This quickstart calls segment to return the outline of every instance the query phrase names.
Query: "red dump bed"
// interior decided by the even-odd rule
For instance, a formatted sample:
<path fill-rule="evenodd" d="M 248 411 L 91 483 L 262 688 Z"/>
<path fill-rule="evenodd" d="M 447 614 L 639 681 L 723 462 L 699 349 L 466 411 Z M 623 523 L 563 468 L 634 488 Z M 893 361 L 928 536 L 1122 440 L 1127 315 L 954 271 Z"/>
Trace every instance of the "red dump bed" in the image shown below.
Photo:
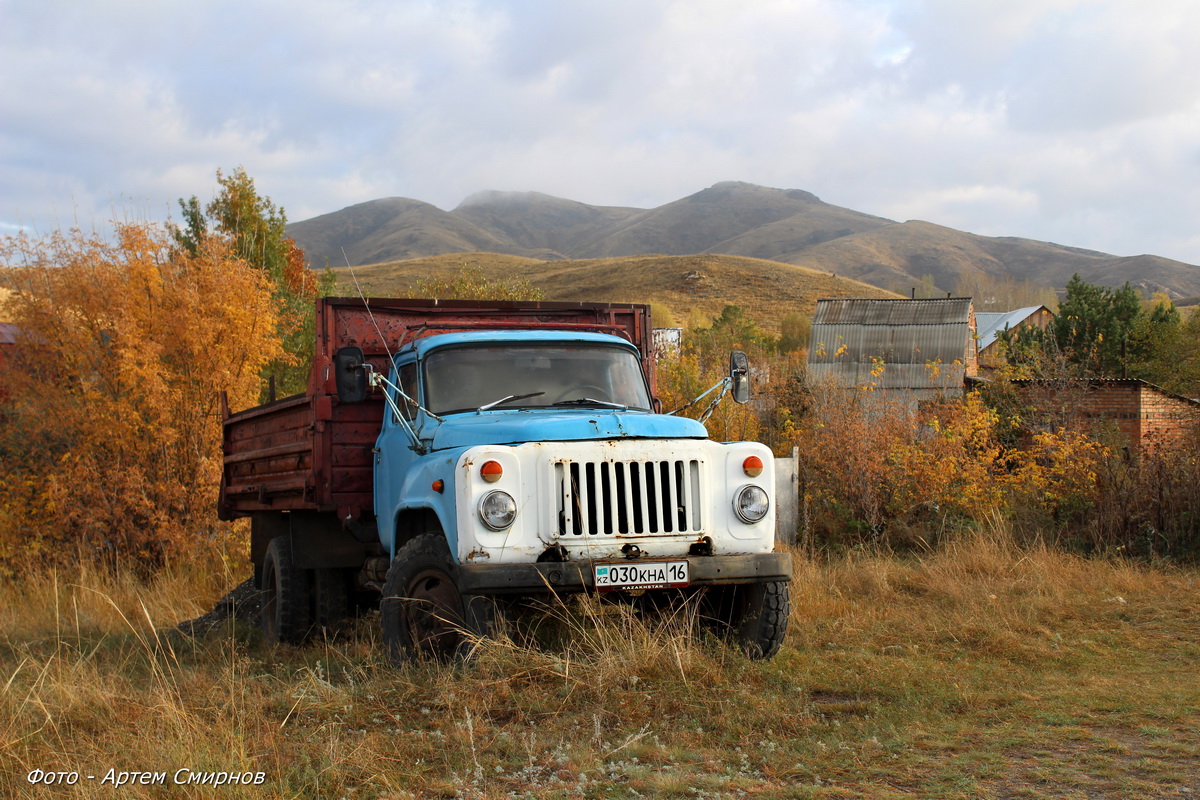
<path fill-rule="evenodd" d="M 653 392 L 655 386 L 648 307 L 632 304 L 426 300 L 422 299 L 326 298 L 317 301 L 317 333 L 316 352 L 307 392 L 226 416 L 224 423 L 224 459 L 219 510 L 222 520 L 261 511 L 317 510 L 337 512 L 341 518 L 358 519 L 372 512 L 372 451 L 382 423 L 383 396 L 373 392 L 364 403 L 339 404 L 332 365 L 335 352 L 345 346 L 361 346 L 368 361 L 385 374 L 389 371 L 388 356 L 416 337 L 454 331 L 489 329 L 587 330 L 614 333 L 637 345 Z"/>

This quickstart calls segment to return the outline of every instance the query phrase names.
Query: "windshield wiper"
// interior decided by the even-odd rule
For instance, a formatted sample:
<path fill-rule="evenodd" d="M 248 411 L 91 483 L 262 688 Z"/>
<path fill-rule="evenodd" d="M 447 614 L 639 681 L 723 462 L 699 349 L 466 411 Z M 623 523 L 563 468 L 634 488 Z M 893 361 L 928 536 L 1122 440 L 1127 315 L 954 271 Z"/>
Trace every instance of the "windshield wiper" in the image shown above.
<path fill-rule="evenodd" d="M 598 406 L 622 409 L 629 409 L 627 405 L 601 400 L 585 397 L 561 401 L 551 404 L 554 406 L 579 405 L 594 405 Z"/>
<path fill-rule="evenodd" d="M 500 405 L 515 401 L 534 397 L 544 395 L 545 391 L 540 391 L 517 395 L 510 395 L 477 408 L 477 412 L 482 412 L 491 409 Z"/>

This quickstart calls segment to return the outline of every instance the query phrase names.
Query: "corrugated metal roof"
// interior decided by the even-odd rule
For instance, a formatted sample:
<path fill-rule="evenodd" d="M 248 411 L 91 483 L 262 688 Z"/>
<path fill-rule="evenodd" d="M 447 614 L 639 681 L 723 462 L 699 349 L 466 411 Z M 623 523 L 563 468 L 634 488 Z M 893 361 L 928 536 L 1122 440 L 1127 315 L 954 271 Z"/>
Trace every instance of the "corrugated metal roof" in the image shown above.
<path fill-rule="evenodd" d="M 939 361 L 945 364 L 963 360 L 966 355 L 969 327 L 964 324 L 936 325 L 899 325 L 895 326 L 846 324 L 813 326 L 810 338 L 809 363 L 836 362 L 860 362 L 869 363 L 881 357 L 886 363 L 903 364 L 925 364 Z"/>
<path fill-rule="evenodd" d="M 945 364 L 932 367 L 924 363 L 916 364 L 886 363 L 881 370 L 876 370 L 874 363 L 840 362 L 836 363 L 815 363 L 809 365 L 807 374 L 810 382 L 818 384 L 828 382 L 838 387 L 873 386 L 880 389 L 906 389 L 961 390 L 965 380 L 965 371 L 961 365 Z"/>
<path fill-rule="evenodd" d="M 994 344 L 1001 332 L 1014 328 L 1044 306 L 1034 306 L 1006 312 L 976 312 L 976 319 L 978 334 L 978 349 L 981 351 Z"/>
<path fill-rule="evenodd" d="M 860 299 L 819 301 L 810 338 L 808 374 L 811 381 L 831 380 L 838 386 L 859 386 L 872 384 L 885 389 L 943 390 L 961 388 L 965 372 L 963 362 L 974 355 L 970 297 L 932 300 L 880 300 Z M 884 365 L 879 375 L 871 375 L 879 359 Z"/>
<path fill-rule="evenodd" d="M 812 324 L 905 325 L 934 325 L 956 323 L 969 324 L 972 298 L 944 298 L 923 300 L 833 299 L 819 300 Z"/>

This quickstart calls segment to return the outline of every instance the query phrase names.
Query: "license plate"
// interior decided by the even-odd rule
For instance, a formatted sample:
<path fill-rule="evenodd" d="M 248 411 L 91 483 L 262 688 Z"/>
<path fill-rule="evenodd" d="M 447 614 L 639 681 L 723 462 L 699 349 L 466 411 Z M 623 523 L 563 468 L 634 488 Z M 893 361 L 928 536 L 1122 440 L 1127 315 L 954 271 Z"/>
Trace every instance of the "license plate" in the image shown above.
<path fill-rule="evenodd" d="M 608 563 L 593 564 L 594 583 L 597 590 L 602 591 L 680 587 L 689 585 L 689 562 L 685 560 L 677 561 L 659 561 Z"/>

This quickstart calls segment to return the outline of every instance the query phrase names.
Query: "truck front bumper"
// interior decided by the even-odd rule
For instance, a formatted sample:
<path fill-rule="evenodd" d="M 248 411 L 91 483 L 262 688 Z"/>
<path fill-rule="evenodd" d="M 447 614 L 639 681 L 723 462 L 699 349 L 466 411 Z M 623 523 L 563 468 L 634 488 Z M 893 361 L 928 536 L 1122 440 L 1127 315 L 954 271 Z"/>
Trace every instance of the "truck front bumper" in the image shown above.
<path fill-rule="evenodd" d="M 544 592 L 578 592 L 594 590 L 593 561 L 569 561 L 508 564 L 468 564 L 459 566 L 459 589 L 464 594 L 524 594 Z M 686 556 L 675 560 L 688 560 L 691 586 L 723 585 L 746 583 L 760 583 L 790 580 L 792 575 L 791 556 L 788 552 L 715 556 Z"/>

